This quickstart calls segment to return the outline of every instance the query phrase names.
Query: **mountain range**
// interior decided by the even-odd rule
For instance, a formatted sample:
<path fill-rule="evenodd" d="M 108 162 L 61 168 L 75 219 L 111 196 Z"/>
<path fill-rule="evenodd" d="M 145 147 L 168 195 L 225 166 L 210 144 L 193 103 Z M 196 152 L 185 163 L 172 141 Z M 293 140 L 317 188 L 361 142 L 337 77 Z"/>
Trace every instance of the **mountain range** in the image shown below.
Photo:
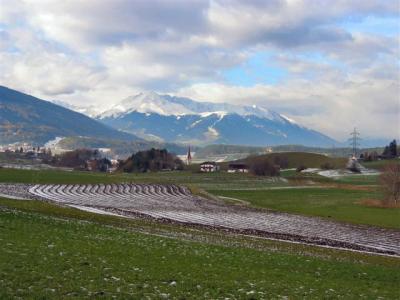
<path fill-rule="evenodd" d="M 330 146 L 338 143 L 329 137 L 314 130 L 304 127 L 287 117 L 264 107 L 255 105 L 249 106 L 235 105 L 223 103 L 199 102 L 187 98 L 162 95 L 152 92 L 147 92 L 126 98 L 109 109 L 95 117 L 99 121 L 116 129 L 133 134 L 145 139 L 202 145 L 214 143 L 261 146 L 266 146 L 286 144 L 300 144 L 310 146 Z"/>
<path fill-rule="evenodd" d="M 348 142 L 340 143 L 321 133 L 303 126 L 283 115 L 261 106 L 234 105 L 225 103 L 200 102 L 187 98 L 159 94 L 152 92 L 141 93 L 127 98 L 106 110 L 98 106 L 77 107 L 57 100 L 46 101 L 0 85 L 0 144 L 8 144 L 16 142 L 28 142 L 42 144 L 57 137 L 84 137 L 109 141 L 114 140 L 134 142 L 135 146 L 140 142 L 140 150 L 148 145 L 168 145 L 173 148 L 179 144 L 204 145 L 215 144 L 257 146 L 292 145 L 299 145 L 319 147 L 329 147 L 333 145 L 341 147 L 348 147 Z M 388 143 L 388 139 L 375 139 L 365 138 L 361 141 L 363 147 L 383 146 Z"/>
<path fill-rule="evenodd" d="M 141 139 L 131 134 L 114 129 L 87 116 L 63 107 L 8 88 L 0 85 L 0 144 L 9 144 L 17 142 L 25 142 L 39 144 L 43 144 L 57 137 L 78 136 L 82 136 L 122 140 L 129 141 Z"/>

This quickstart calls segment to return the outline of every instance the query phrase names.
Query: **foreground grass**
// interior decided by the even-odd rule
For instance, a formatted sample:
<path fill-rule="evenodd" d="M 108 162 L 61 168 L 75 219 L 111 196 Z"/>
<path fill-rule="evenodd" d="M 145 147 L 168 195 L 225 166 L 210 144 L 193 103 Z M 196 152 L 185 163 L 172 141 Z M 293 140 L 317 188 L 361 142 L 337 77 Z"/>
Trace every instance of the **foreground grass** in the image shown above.
<path fill-rule="evenodd" d="M 259 239 L 253 243 L 267 247 L 249 247 L 242 238 L 235 238 L 236 243 L 216 244 L 203 238 L 211 233 L 192 232 L 192 235 L 201 235 L 203 242 L 174 239 L 136 232 L 137 221 L 105 216 L 96 216 L 91 220 L 92 214 L 33 201 L 0 200 L 0 280 L 0 298 L 20 297 L 25 298 L 51 298 L 55 299 L 72 297 L 83 298 L 145 298 L 216 299 L 228 297 L 245 299 L 288 298 L 382 298 L 393 299 L 398 297 L 398 286 L 400 282 L 400 259 L 310 247 L 316 250 L 313 256 L 306 246 L 294 245 L 293 251 L 284 243 L 270 242 Z M 218 241 L 229 241 L 230 237 L 219 236 Z"/>
<path fill-rule="evenodd" d="M 212 194 L 220 196 L 235 198 L 246 201 L 255 206 L 293 213 L 330 218 L 336 220 L 354 223 L 396 228 L 400 228 L 400 208 L 381 208 L 364 206 L 358 202 L 367 199 L 379 199 L 381 196 L 379 192 L 371 190 L 354 190 L 350 188 L 300 188 L 298 189 L 260 190 L 256 191 L 235 191 L 213 190 L 207 191 Z"/>

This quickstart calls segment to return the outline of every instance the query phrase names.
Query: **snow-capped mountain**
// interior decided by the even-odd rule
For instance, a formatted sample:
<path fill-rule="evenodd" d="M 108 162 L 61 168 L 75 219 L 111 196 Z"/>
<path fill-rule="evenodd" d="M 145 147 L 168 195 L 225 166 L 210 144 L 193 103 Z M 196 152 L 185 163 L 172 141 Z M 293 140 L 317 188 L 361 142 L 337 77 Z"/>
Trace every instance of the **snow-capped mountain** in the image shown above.
<path fill-rule="evenodd" d="M 80 113 L 93 118 L 101 114 L 102 110 L 99 109 L 94 106 L 78 106 L 59 100 L 51 100 L 52 103 L 63 107 Z"/>
<path fill-rule="evenodd" d="M 166 116 L 173 115 L 177 116 L 184 115 L 189 115 L 200 114 L 205 115 L 220 112 L 227 114 L 234 113 L 241 115 L 253 115 L 270 119 L 281 119 L 282 116 L 265 108 L 256 105 L 250 106 L 243 106 L 224 103 L 198 102 L 188 98 L 171 96 L 169 95 L 160 95 L 154 92 L 145 92 L 127 98 L 98 116 L 99 119 L 112 117 L 113 118 L 117 118 L 135 111 L 142 113 L 153 113 Z"/>
<path fill-rule="evenodd" d="M 117 129 L 131 133 L 143 138 L 162 141 L 198 144 L 220 143 L 229 144 L 266 146 L 282 144 L 300 144 L 310 146 L 331 146 L 337 142 L 327 136 L 298 124 L 286 116 L 259 106 L 244 106 L 222 103 L 198 102 L 188 98 L 177 97 L 150 92 L 128 97 L 110 109 L 97 116 L 98 120 Z"/>

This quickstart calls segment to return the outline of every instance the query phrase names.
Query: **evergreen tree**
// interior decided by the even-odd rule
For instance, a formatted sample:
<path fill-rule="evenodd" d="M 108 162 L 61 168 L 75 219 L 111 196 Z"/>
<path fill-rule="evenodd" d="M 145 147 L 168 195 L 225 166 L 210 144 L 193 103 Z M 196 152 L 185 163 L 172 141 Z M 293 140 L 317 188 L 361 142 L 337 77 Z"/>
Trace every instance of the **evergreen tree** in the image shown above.
<path fill-rule="evenodd" d="M 382 153 L 383 156 L 388 156 L 389 152 L 390 152 L 389 147 L 390 146 L 385 146 L 385 147 Z"/>
<path fill-rule="evenodd" d="M 393 140 L 389 145 L 390 155 L 393 157 L 397 157 L 397 144 L 396 140 Z"/>

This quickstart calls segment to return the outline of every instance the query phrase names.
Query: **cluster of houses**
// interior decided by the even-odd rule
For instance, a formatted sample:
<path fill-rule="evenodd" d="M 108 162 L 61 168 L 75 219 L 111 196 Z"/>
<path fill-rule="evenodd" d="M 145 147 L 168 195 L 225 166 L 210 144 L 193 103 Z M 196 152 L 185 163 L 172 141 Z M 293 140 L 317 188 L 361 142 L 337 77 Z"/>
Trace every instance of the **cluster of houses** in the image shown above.
<path fill-rule="evenodd" d="M 41 159 L 49 155 L 51 155 L 51 150 L 43 147 L 37 147 L 24 143 L 22 144 L 15 145 L 0 146 L 0 152 L 3 153 L 13 153 L 22 154 L 24 158 L 31 159 Z"/>
<path fill-rule="evenodd" d="M 90 171 L 95 171 L 106 172 L 111 173 L 117 170 L 119 164 L 118 160 L 113 159 L 101 158 L 99 159 L 92 159 L 86 160 L 85 165 L 85 170 Z"/>
<path fill-rule="evenodd" d="M 0 152 L 5 152 L 24 153 L 36 153 L 38 154 L 48 150 L 46 148 L 32 145 L 28 143 L 13 143 L 15 144 L 1 145 L 0 146 Z"/>
<path fill-rule="evenodd" d="M 247 173 L 249 172 L 249 168 L 246 164 L 242 163 L 230 163 L 227 172 L 230 173 Z M 200 171 L 203 172 L 216 172 L 220 170 L 220 167 L 217 162 L 209 161 L 207 161 L 200 164 Z"/>
<path fill-rule="evenodd" d="M 207 173 L 212 172 L 216 172 L 220 171 L 220 167 L 217 162 L 213 161 L 206 161 L 200 164 L 200 171 L 203 172 Z M 247 173 L 249 172 L 249 168 L 246 164 L 242 163 L 230 163 L 227 172 L 230 173 Z M 186 162 L 189 166 L 191 164 L 192 158 L 191 151 L 189 145 L 188 151 L 186 157 Z"/>

